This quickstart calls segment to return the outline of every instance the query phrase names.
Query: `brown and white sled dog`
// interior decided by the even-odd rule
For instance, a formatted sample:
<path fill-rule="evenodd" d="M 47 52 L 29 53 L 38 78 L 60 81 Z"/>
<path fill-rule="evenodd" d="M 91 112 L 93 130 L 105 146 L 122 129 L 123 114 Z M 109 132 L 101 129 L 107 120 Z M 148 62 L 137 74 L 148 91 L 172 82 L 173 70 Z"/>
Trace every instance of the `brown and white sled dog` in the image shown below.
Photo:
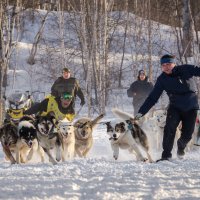
<path fill-rule="evenodd" d="M 16 163 L 15 155 L 14 155 L 16 152 L 16 144 L 18 139 L 17 130 L 17 126 L 11 123 L 5 123 L 0 129 L 0 139 L 3 150 L 3 151 L 5 154 L 6 159 L 10 161 L 12 165 Z"/>
<path fill-rule="evenodd" d="M 75 131 L 75 155 L 77 155 L 80 157 L 86 157 L 91 148 L 93 144 L 93 134 L 92 136 L 93 131 L 97 126 L 100 121 L 104 116 L 102 113 L 101 115 L 100 115 L 94 119 L 93 120 L 89 118 L 82 118 L 78 120 L 74 123 Z"/>
<path fill-rule="evenodd" d="M 21 118 L 19 123 L 18 126 L 18 130 L 17 135 L 18 133 L 18 139 L 16 145 L 16 159 L 17 163 L 25 163 L 32 159 L 34 153 L 36 152 L 38 153 L 40 157 L 42 162 L 44 162 L 44 152 L 40 146 L 39 145 L 37 138 L 37 132 L 35 126 L 33 125 L 34 121 L 35 120 L 31 117 L 29 116 L 25 116 Z"/>
<path fill-rule="evenodd" d="M 134 117 L 129 114 L 122 111 L 118 109 L 112 109 L 112 111 L 116 116 L 120 118 L 121 119 L 114 122 L 108 122 L 106 123 L 107 127 L 107 133 L 108 133 L 110 137 L 111 147 L 113 151 L 113 156 L 115 160 L 117 160 L 119 155 L 119 149 L 128 149 L 130 153 L 135 153 L 136 155 L 137 160 L 143 161 L 147 161 L 148 157 L 149 162 L 152 162 L 152 159 L 148 151 L 149 151 L 149 146 L 146 134 L 144 132 L 140 127 L 136 121 L 134 121 Z M 147 155 L 147 157 L 147 158 L 143 156 L 141 152 L 141 149 L 143 149 Z"/>
<path fill-rule="evenodd" d="M 59 162 L 61 159 L 61 139 L 55 128 L 57 123 L 54 116 L 48 115 L 44 116 L 37 116 L 35 125 L 37 130 L 37 136 L 39 143 L 43 149 L 46 154 L 48 155 L 49 159 L 49 161 L 53 164 L 57 164 L 57 160 Z M 54 159 L 54 157 L 51 150 L 55 150 L 54 149 L 56 150 L 56 155 Z"/>
<path fill-rule="evenodd" d="M 58 132 L 61 136 L 62 140 L 62 148 L 63 146 L 62 155 L 62 161 L 66 161 L 68 159 L 72 159 L 74 157 L 75 151 L 75 137 L 74 128 L 73 124 L 66 119 L 62 119 L 64 120 L 59 121 L 58 126 Z"/>

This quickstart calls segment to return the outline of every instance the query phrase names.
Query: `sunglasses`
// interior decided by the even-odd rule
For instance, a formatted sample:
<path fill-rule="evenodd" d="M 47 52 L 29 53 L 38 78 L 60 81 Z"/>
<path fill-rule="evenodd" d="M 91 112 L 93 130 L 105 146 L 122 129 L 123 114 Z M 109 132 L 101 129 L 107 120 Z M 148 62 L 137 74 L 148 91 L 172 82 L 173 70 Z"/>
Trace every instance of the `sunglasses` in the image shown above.
<path fill-rule="evenodd" d="M 70 100 L 74 97 L 71 95 L 66 94 L 62 96 L 61 99 Z"/>

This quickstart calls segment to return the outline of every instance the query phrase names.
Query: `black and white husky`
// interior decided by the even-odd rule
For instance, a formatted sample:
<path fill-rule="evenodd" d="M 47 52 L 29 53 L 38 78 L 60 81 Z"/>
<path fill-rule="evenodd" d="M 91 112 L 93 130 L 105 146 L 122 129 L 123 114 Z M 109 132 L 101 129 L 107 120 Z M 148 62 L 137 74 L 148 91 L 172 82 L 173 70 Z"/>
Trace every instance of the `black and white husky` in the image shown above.
<path fill-rule="evenodd" d="M 30 160 L 32 159 L 33 155 L 35 152 L 39 153 L 42 163 L 44 160 L 44 153 L 42 149 L 39 145 L 37 138 L 37 134 L 36 129 L 34 125 L 34 120 L 32 117 L 28 116 L 25 116 L 21 118 L 19 123 L 18 126 L 18 130 L 17 135 L 18 133 L 18 138 L 16 146 L 17 151 L 16 154 L 16 159 L 17 163 L 25 163 Z"/>
<path fill-rule="evenodd" d="M 35 125 L 37 130 L 37 136 L 39 143 L 43 149 L 46 154 L 48 155 L 49 159 L 49 160 L 52 164 L 56 164 L 58 163 L 56 162 L 61 160 L 61 151 L 62 153 L 61 145 L 62 141 L 61 140 L 61 136 L 60 138 L 58 132 L 56 129 L 56 123 L 57 123 L 54 116 L 50 115 L 45 115 L 47 116 L 37 116 Z M 51 150 L 52 150 L 55 149 L 56 151 L 56 158 L 53 157 Z"/>
<path fill-rule="evenodd" d="M 113 151 L 113 156 L 115 160 L 117 160 L 119 155 L 119 149 L 128 149 L 130 153 L 135 153 L 136 155 L 137 160 L 143 161 L 147 161 L 147 159 L 152 163 L 152 159 L 148 151 L 149 151 L 149 146 L 146 134 L 144 132 L 140 127 L 137 122 L 134 121 L 134 117 L 127 113 L 120 111 L 122 110 L 116 109 L 112 109 L 112 111 L 115 115 L 119 117 L 119 120 L 118 120 L 114 122 L 108 122 L 106 123 L 107 127 L 107 132 L 110 137 L 111 147 Z M 147 158 L 143 156 L 141 150 L 142 149 L 146 152 L 147 156 Z"/>

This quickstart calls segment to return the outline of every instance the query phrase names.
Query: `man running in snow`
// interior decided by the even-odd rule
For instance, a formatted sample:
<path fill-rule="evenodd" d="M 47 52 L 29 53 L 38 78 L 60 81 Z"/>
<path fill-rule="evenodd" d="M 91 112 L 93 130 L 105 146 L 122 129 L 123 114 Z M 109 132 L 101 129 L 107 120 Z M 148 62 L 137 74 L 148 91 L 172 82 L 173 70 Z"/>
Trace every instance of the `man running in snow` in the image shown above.
<path fill-rule="evenodd" d="M 171 150 L 172 152 L 176 130 L 180 122 L 182 123 L 181 135 L 177 142 L 177 148 L 178 146 L 177 155 L 180 159 L 185 155 L 185 151 L 186 146 L 191 139 L 194 131 L 195 123 L 197 115 L 197 110 L 199 109 L 197 93 L 197 86 L 193 77 L 196 76 L 200 77 L 200 68 L 196 66 L 192 65 L 185 64 L 185 65 L 176 66 L 175 61 L 175 57 L 171 55 L 163 55 L 160 60 L 162 71 L 161 75 L 158 77 L 154 87 L 152 91 L 143 104 L 140 108 L 137 115 L 135 117 L 136 120 L 140 119 L 144 115 L 150 110 L 153 105 L 157 102 L 163 91 L 166 91 L 169 98 L 169 104 L 167 112 L 166 124 L 164 128 L 163 144 L 163 149 L 162 156 L 160 160 L 169 160 L 172 156 Z"/>

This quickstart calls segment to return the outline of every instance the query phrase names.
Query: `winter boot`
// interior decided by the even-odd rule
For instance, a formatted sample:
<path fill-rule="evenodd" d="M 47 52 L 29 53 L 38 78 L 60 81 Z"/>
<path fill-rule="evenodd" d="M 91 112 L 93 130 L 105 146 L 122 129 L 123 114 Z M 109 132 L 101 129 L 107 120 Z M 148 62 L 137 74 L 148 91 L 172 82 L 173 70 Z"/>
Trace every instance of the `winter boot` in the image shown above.
<path fill-rule="evenodd" d="M 184 149 L 178 148 L 177 152 L 177 156 L 179 159 L 183 159 L 185 154 L 185 153 Z"/>

